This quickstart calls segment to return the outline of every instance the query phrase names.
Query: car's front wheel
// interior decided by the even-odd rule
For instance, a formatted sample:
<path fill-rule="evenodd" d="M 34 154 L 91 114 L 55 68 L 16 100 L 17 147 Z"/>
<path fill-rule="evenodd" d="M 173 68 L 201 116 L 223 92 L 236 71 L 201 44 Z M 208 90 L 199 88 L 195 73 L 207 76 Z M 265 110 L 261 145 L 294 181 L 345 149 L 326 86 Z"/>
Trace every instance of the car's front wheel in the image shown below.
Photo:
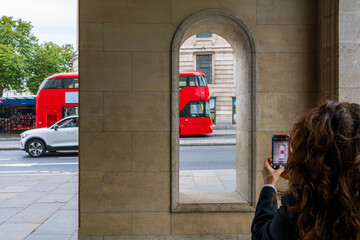
<path fill-rule="evenodd" d="M 28 153 L 31 157 L 40 157 L 44 155 L 46 151 L 44 143 L 40 140 L 36 139 L 32 140 L 27 144 L 27 149 L 26 149 Z"/>

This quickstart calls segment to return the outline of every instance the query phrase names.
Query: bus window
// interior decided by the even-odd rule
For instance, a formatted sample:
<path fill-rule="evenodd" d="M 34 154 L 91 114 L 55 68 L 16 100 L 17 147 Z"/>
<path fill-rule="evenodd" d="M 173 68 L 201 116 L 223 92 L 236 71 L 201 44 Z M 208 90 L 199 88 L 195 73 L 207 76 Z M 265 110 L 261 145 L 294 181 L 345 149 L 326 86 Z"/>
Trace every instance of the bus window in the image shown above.
<path fill-rule="evenodd" d="M 190 101 L 180 112 L 180 117 L 206 117 L 210 118 L 210 107 L 209 102 L 205 101 Z"/>
<path fill-rule="evenodd" d="M 181 76 L 179 80 L 179 86 L 180 90 L 185 87 L 188 86 L 194 87 L 195 86 L 207 86 L 207 82 L 205 77 L 203 76 Z"/>
<path fill-rule="evenodd" d="M 181 76 L 179 80 L 179 90 L 180 90 L 185 87 L 187 86 L 187 77 L 185 76 Z"/>
<path fill-rule="evenodd" d="M 195 76 L 188 76 L 188 82 L 189 82 L 188 86 L 198 86 L 198 84 Z"/>
<path fill-rule="evenodd" d="M 63 79 L 57 78 L 52 78 L 54 79 L 49 79 L 44 82 L 44 84 L 40 90 L 43 89 L 61 89 L 61 80 Z"/>
<path fill-rule="evenodd" d="M 63 85 L 64 83 L 64 88 L 67 89 L 72 88 L 70 89 L 77 88 L 78 88 L 78 79 L 70 78 L 66 78 L 62 80 L 64 81 Z"/>
<path fill-rule="evenodd" d="M 199 82 L 199 86 L 207 86 L 207 82 L 205 77 L 203 76 L 197 76 L 198 82 Z"/>
<path fill-rule="evenodd" d="M 201 102 L 193 102 L 190 106 L 190 111 L 191 117 L 195 117 L 203 115 L 204 111 L 204 104 Z"/>

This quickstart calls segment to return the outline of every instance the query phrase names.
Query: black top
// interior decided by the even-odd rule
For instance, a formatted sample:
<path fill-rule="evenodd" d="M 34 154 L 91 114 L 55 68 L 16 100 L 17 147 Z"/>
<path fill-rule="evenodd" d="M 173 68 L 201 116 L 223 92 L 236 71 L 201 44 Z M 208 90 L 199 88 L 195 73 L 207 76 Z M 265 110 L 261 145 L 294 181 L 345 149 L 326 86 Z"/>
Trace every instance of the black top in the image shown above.
<path fill-rule="evenodd" d="M 281 200 L 282 206 L 278 209 L 277 199 L 273 197 L 276 193 L 272 187 L 264 187 L 260 194 L 251 228 L 252 236 L 252 240 L 286 240 L 297 239 L 297 233 L 295 227 L 295 222 L 293 214 L 288 210 L 288 206 L 291 206 L 293 199 L 293 195 L 288 195 L 284 196 Z"/>

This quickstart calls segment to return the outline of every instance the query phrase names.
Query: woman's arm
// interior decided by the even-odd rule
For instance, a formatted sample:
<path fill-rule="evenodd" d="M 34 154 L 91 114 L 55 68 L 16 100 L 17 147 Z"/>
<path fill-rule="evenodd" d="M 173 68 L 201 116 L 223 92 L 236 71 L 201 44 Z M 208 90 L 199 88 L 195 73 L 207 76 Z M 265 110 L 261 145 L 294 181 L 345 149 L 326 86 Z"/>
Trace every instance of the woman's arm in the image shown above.
<path fill-rule="evenodd" d="M 264 239 L 262 240 L 272 239 L 270 231 L 270 225 L 278 208 L 277 207 L 277 200 L 273 197 L 276 193 L 274 189 L 270 187 L 264 187 L 261 192 L 259 198 L 255 213 L 255 216 L 252 223 L 251 229 L 252 235 L 252 239 Z"/>
<path fill-rule="evenodd" d="M 271 227 L 272 222 L 276 213 L 278 209 L 277 201 L 275 196 L 276 192 L 275 188 L 269 186 L 265 186 L 262 190 L 260 194 L 254 217 L 251 228 L 252 235 L 252 239 L 262 239 L 260 240 L 274 239 L 270 236 L 274 235 L 271 232 L 274 226 Z M 265 185 L 275 185 L 275 184 L 284 170 L 284 167 L 274 170 L 269 164 L 273 161 L 269 158 L 270 159 L 265 160 L 263 170 L 262 172 Z"/>

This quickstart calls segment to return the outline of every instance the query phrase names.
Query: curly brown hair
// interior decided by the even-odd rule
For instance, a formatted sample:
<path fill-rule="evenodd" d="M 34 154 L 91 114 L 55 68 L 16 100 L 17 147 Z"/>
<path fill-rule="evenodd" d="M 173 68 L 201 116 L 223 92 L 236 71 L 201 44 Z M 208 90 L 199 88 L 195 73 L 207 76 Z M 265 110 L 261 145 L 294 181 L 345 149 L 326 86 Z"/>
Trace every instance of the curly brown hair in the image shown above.
<path fill-rule="evenodd" d="M 307 240 L 321 239 L 328 240 L 360 240 L 360 106 L 356 104 L 327 101 L 311 110 L 295 125 L 291 135 L 291 142 L 292 152 L 287 165 L 290 187 L 288 192 L 292 193 L 294 197 L 294 204 L 290 209 L 297 218 L 297 225 L 300 239 Z"/>

